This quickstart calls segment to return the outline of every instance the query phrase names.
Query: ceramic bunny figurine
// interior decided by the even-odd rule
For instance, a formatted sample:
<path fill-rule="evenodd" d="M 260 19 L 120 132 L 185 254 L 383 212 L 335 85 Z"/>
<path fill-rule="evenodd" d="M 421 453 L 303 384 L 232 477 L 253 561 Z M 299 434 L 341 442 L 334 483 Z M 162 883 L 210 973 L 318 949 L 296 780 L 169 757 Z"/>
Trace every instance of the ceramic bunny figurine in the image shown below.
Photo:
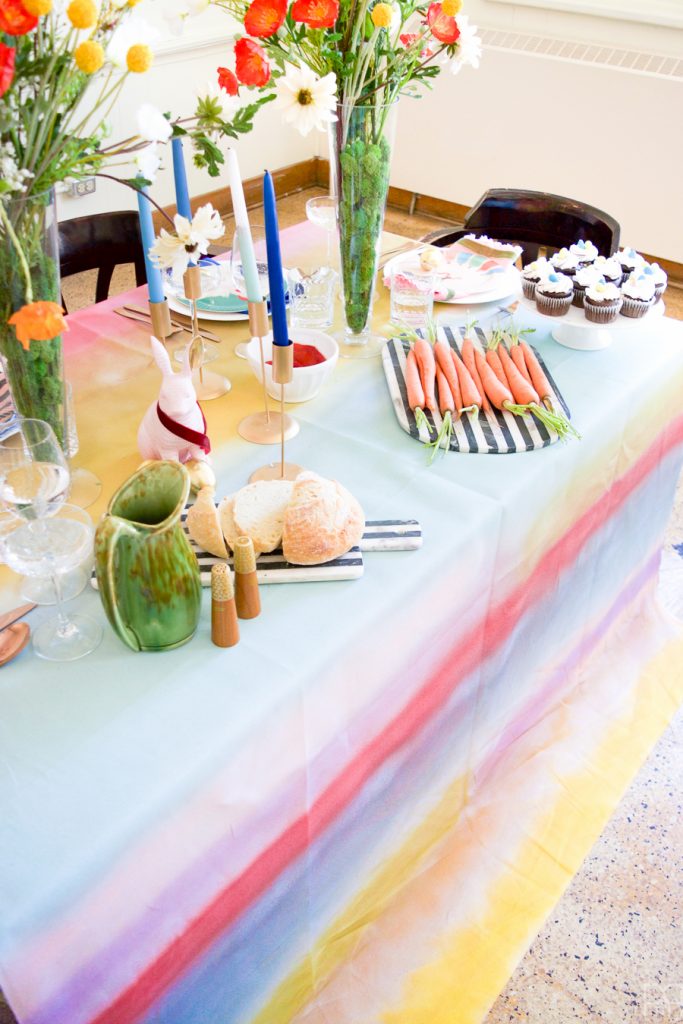
<path fill-rule="evenodd" d="M 158 339 L 152 336 L 150 340 L 154 358 L 162 374 L 162 381 L 158 401 L 151 404 L 144 416 L 138 432 L 138 446 L 143 459 L 176 461 L 182 463 L 194 460 L 209 462 L 210 442 L 206 432 L 206 422 L 194 389 L 189 358 L 189 346 L 185 350 L 181 370 L 174 374 L 168 351 Z"/>

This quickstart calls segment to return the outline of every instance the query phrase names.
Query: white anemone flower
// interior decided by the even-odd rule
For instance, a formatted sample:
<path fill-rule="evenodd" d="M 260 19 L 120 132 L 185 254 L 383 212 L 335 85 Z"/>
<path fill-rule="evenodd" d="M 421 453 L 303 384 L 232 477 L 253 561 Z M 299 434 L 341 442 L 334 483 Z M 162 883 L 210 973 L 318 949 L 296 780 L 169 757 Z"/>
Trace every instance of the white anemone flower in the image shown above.
<path fill-rule="evenodd" d="M 138 152 L 135 157 L 135 164 L 138 170 L 143 177 L 153 183 L 161 165 L 161 159 L 158 153 L 156 144 L 153 143 Z"/>
<path fill-rule="evenodd" d="M 138 132 L 143 139 L 151 143 L 168 141 L 172 133 L 172 128 L 167 118 L 153 104 L 145 103 L 140 106 L 137 112 Z"/>
<path fill-rule="evenodd" d="M 457 22 L 460 33 L 457 43 L 457 54 L 451 65 L 452 74 L 457 74 L 466 65 L 478 69 L 482 53 L 482 41 L 478 34 L 477 26 L 469 24 L 468 15 L 458 15 Z"/>
<path fill-rule="evenodd" d="M 157 46 L 162 37 L 161 32 L 155 27 L 134 12 L 131 17 L 121 22 L 112 35 L 107 48 L 107 57 L 116 67 L 125 68 L 127 55 L 130 48 L 137 44 L 146 45 L 153 49 Z"/>
<path fill-rule="evenodd" d="M 306 66 L 299 68 L 290 66 L 286 74 L 278 78 L 276 84 L 277 104 L 284 112 L 283 117 L 285 122 L 294 125 L 304 137 L 313 129 L 323 130 L 327 124 L 337 120 L 335 109 L 337 101 L 336 94 L 336 76 L 331 72 L 321 78 Z"/>
<path fill-rule="evenodd" d="M 160 234 L 150 248 L 149 253 L 154 263 L 162 269 L 172 268 L 174 276 L 181 276 L 187 268 L 191 260 L 195 260 L 208 250 L 210 242 L 220 238 L 225 231 L 220 216 L 210 203 L 198 209 L 191 221 L 177 213 L 174 218 L 175 236 L 161 228 Z"/>

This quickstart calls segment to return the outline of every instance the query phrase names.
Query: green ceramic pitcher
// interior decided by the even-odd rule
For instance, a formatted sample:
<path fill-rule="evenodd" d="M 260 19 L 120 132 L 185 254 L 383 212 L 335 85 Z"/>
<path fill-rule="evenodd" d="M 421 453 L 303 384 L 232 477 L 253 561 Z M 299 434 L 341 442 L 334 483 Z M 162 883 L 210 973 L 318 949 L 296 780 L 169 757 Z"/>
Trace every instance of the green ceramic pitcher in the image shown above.
<path fill-rule="evenodd" d="M 146 463 L 121 486 L 111 500 L 108 510 L 97 527 L 95 538 L 96 571 L 100 593 L 108 619 L 117 634 L 132 650 L 166 650 L 182 645 L 192 638 L 198 624 L 201 602 L 201 584 L 198 564 L 181 524 L 181 516 L 189 495 L 190 477 L 184 466 L 171 460 Z"/>

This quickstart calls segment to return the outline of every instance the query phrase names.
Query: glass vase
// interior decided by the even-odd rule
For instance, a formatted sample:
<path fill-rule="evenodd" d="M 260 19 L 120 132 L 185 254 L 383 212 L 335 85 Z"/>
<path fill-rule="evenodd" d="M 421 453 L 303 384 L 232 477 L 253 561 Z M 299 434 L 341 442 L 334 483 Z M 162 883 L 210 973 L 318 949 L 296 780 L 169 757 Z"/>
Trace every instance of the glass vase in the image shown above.
<path fill-rule="evenodd" d="M 15 197 L 0 196 L 0 356 L 17 411 L 25 417 L 49 422 L 61 444 L 66 450 L 67 436 L 62 341 L 61 336 L 48 340 L 31 340 L 26 348 L 17 339 L 15 330 L 7 323 L 12 314 L 28 303 L 41 301 L 60 302 L 59 248 L 54 189 L 41 194 Z"/>
<path fill-rule="evenodd" d="M 337 200 L 337 215 L 339 231 L 340 265 L 345 322 L 346 326 L 340 341 L 340 355 L 349 358 L 367 358 L 378 354 L 385 339 L 372 333 L 371 322 L 381 238 L 389 183 L 397 104 L 368 103 L 357 105 L 339 104 L 337 111 L 338 120 L 330 126 L 330 160 L 331 188 Z"/>

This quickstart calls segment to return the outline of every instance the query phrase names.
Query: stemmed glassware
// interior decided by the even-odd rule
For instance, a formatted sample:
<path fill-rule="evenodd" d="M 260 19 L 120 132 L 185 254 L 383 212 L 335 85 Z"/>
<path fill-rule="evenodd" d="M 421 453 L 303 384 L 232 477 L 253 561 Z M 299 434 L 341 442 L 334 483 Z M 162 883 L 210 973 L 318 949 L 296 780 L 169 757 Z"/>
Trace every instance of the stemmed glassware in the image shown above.
<path fill-rule="evenodd" d="M 0 441 L 0 503 L 24 521 L 3 539 L 3 556 L 8 566 L 18 573 L 33 577 L 50 577 L 56 597 L 57 616 L 41 624 L 33 633 L 33 646 L 38 655 L 49 660 L 70 661 L 90 653 L 100 642 L 103 630 L 97 622 L 84 615 L 67 616 L 62 603 L 62 575 L 80 566 L 92 550 L 94 531 L 89 517 L 78 507 L 64 505 L 70 482 L 68 463 L 50 426 L 44 421 L 18 418 L 16 433 Z"/>
<path fill-rule="evenodd" d="M 307 219 L 316 226 L 324 230 L 326 234 L 326 266 L 334 269 L 337 262 L 333 245 L 337 235 L 337 202 L 334 196 L 328 195 L 321 195 L 310 198 L 306 204 Z"/>

